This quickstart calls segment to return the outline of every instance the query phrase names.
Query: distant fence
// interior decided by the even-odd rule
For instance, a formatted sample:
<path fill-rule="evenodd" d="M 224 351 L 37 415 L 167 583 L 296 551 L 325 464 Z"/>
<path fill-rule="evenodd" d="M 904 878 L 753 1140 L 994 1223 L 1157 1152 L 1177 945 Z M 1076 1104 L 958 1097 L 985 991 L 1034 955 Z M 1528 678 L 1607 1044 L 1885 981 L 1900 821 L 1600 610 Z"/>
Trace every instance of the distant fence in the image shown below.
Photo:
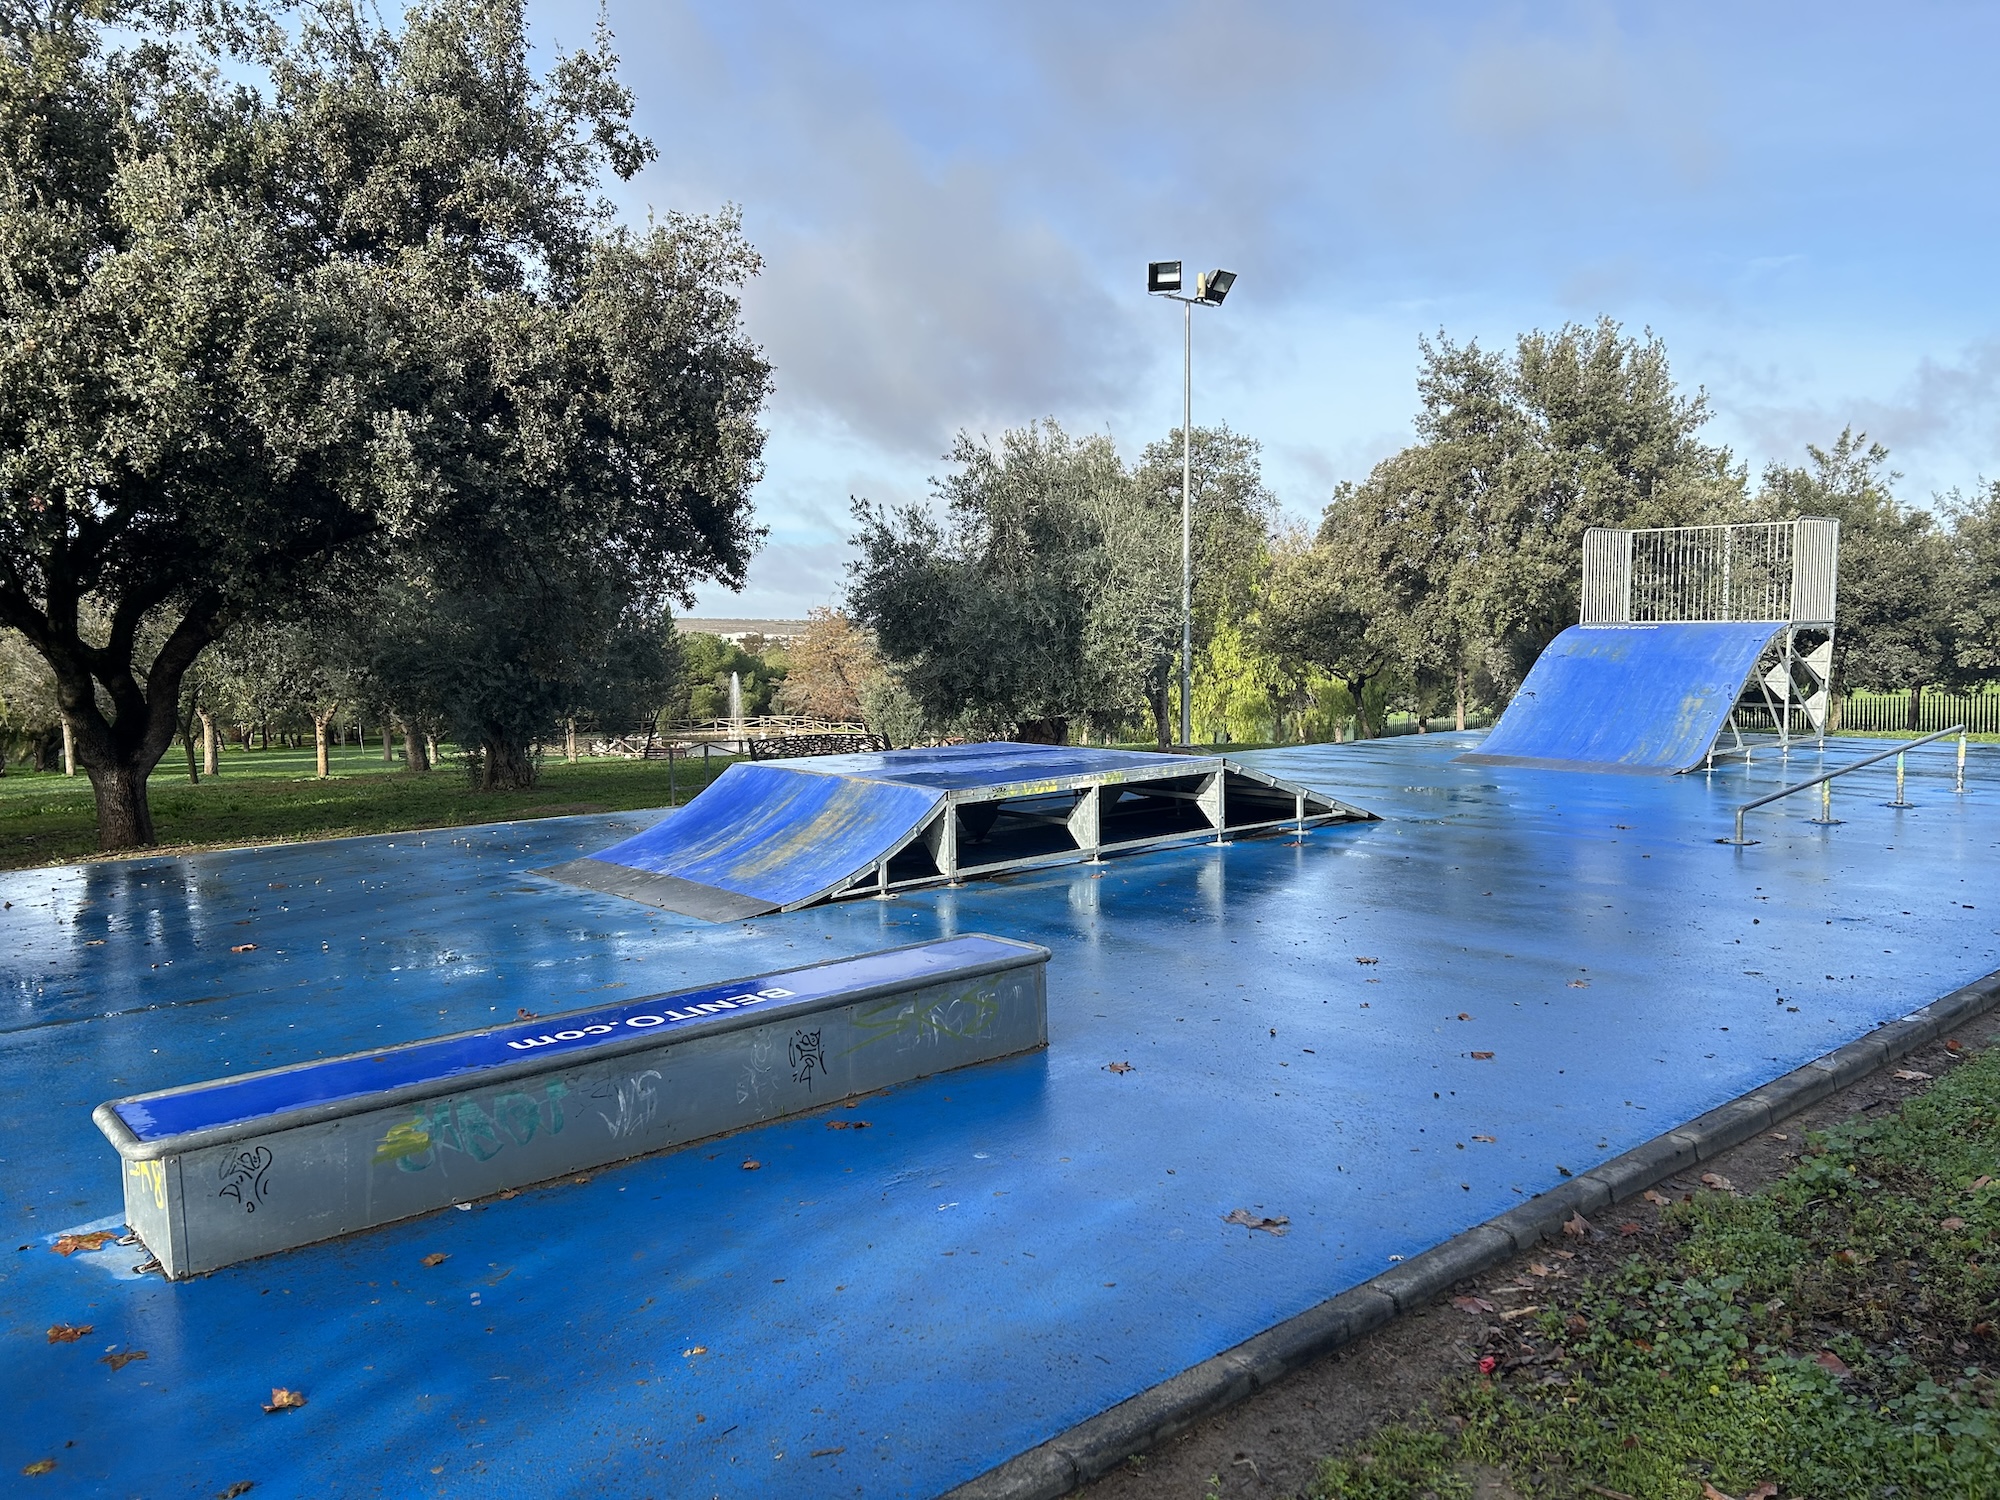
<path fill-rule="evenodd" d="M 1848 693 L 1838 700 L 1833 727 L 1846 732 L 1936 732 L 1961 723 L 1972 733 L 2000 733 L 2000 692 L 1961 694 L 1925 691 L 1920 698 L 1917 724 L 1910 724 L 1910 694 Z"/>

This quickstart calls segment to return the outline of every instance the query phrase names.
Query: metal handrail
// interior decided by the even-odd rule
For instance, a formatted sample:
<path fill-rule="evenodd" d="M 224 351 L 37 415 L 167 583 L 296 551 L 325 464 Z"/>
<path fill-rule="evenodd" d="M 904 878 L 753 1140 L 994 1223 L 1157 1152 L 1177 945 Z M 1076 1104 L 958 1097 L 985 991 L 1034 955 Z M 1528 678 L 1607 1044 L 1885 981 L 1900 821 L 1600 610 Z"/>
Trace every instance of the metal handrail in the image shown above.
<path fill-rule="evenodd" d="M 1744 838 L 1744 819 L 1747 812 L 1816 785 L 1828 785 L 1836 777 L 1868 766 L 1893 756 L 1897 758 L 1897 801 L 1890 806 L 1907 806 L 1903 799 L 1903 770 L 1901 758 L 1908 751 L 1955 734 L 1959 736 L 1955 791 L 1963 792 L 1966 745 L 1966 727 L 1961 724 L 1879 752 L 1745 803 L 1735 809 L 1735 836 L 1730 839 L 1716 839 L 1717 843 L 1739 845 L 1755 843 Z M 1823 792 L 1823 821 L 1832 822 L 1827 804 L 1830 800 L 1830 792 Z"/>

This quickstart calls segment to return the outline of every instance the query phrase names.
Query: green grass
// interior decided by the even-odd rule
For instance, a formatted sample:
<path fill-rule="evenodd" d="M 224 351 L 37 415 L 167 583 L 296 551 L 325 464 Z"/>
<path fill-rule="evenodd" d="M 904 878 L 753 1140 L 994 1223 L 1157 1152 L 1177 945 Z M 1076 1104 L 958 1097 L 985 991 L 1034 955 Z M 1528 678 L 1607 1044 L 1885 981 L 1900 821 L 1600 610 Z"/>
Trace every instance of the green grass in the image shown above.
<path fill-rule="evenodd" d="M 1669 1243 L 1544 1308 L 1534 1326 L 1493 1347 L 1496 1370 L 1448 1389 L 1436 1421 L 1393 1427 L 1323 1463 L 1311 1493 L 1318 1500 L 1445 1500 L 1470 1493 L 1463 1470 L 1476 1463 L 1505 1469 L 1523 1496 L 1701 1500 L 1706 1484 L 1737 1498 L 1770 1483 L 1778 1496 L 1892 1500 L 2000 1495 L 2000 1388 L 1994 1370 L 2000 1236 L 2000 1052 L 1985 1052 L 1892 1116 L 1809 1138 L 1809 1154 L 1788 1176 L 1753 1198 L 1706 1192 L 1668 1213 Z"/>
<path fill-rule="evenodd" d="M 333 750 L 328 781 L 314 779 L 314 754 L 309 750 L 230 751 L 224 758 L 222 774 L 190 787 L 179 749 L 155 771 L 149 790 L 160 845 L 184 847 L 317 839 L 570 814 L 658 807 L 669 803 L 669 768 L 665 762 L 587 758 L 573 765 L 553 756 L 544 761 L 540 785 L 526 792 L 479 792 L 452 760 L 421 776 L 382 763 L 379 748 Z M 12 770 L 0 782 L 0 868 L 19 868 L 74 860 L 96 852 L 94 805 L 88 778 Z M 706 782 L 698 762 L 677 764 L 672 777 L 681 802 Z M 717 775 L 729 760 L 717 755 L 709 768 Z"/>

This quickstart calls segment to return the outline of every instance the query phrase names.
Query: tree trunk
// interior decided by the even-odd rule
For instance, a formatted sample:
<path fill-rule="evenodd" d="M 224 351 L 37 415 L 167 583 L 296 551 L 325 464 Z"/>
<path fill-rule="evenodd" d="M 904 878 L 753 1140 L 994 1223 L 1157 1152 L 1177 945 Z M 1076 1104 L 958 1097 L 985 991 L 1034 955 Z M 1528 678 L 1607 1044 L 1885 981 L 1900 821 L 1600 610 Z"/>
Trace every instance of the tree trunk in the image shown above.
<path fill-rule="evenodd" d="M 427 773 L 431 768 L 430 760 L 426 752 L 424 741 L 419 731 L 407 721 L 401 721 L 400 726 L 403 736 L 406 768 L 413 773 Z"/>
<path fill-rule="evenodd" d="M 1913 732 L 1921 728 L 1921 719 L 1923 686 L 1919 684 L 1911 687 L 1909 691 L 1908 707 L 1906 728 Z"/>
<path fill-rule="evenodd" d="M 64 771 L 65 776 L 74 776 L 76 772 L 73 731 L 66 717 L 62 725 L 62 747 Z"/>
<path fill-rule="evenodd" d="M 385 718 L 382 727 L 382 760 L 385 765 L 393 763 L 393 731 L 390 721 Z"/>
<path fill-rule="evenodd" d="M 1348 679 L 1343 683 L 1347 688 L 1354 707 L 1357 740 L 1367 740 L 1374 737 L 1367 719 L 1364 698 L 1365 691 L 1369 678 Z"/>
<path fill-rule="evenodd" d="M 154 826 L 147 797 L 147 779 L 151 767 L 120 763 L 104 769 L 85 767 L 95 795 L 100 850 L 106 851 L 152 845 L 155 841 Z"/>
<path fill-rule="evenodd" d="M 578 751 L 575 718 L 567 719 L 566 754 L 568 762 L 573 764 L 578 761 Z"/>
<path fill-rule="evenodd" d="M 424 739 L 428 758 L 426 762 L 427 767 L 436 764 L 439 758 L 439 753 L 436 734 L 425 730 Z"/>
<path fill-rule="evenodd" d="M 314 714 L 316 762 L 316 778 L 324 780 L 330 778 L 329 753 L 329 729 L 335 710 L 329 710 L 324 714 Z"/>
<path fill-rule="evenodd" d="M 1149 697 L 1153 715 L 1158 749 L 1165 754 L 1171 747 L 1171 727 L 1166 673 L 1163 669 L 1156 675 Z"/>
<path fill-rule="evenodd" d="M 1466 730 L 1467 706 L 1467 675 L 1462 663 L 1457 669 L 1455 675 L 1455 703 L 1454 726 L 1457 731 Z"/>
<path fill-rule="evenodd" d="M 1068 740 L 1068 724 L 1065 717 L 1017 720 L 1015 735 L 1020 742 L 1033 744 L 1066 745 Z"/>
<path fill-rule="evenodd" d="M 191 717 L 182 727 L 179 737 L 184 749 L 189 781 L 191 785 L 199 785 L 200 780 L 193 737 L 193 721 Z"/>
<path fill-rule="evenodd" d="M 219 750 L 217 733 L 213 715 L 207 712 L 199 712 L 198 717 L 202 727 L 203 769 L 206 774 L 212 777 L 219 773 Z"/>
<path fill-rule="evenodd" d="M 488 736 L 482 744 L 482 790 L 525 790 L 535 786 L 536 772 L 532 751 L 510 744 L 504 738 Z"/>

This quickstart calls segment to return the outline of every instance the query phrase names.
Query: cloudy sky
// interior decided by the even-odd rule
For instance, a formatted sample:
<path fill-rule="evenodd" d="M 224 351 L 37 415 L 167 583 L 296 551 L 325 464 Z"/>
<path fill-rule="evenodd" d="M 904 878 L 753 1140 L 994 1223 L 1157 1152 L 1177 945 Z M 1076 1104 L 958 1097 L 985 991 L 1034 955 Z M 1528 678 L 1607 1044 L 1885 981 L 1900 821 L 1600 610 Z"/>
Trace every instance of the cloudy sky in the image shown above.
<path fill-rule="evenodd" d="M 1681 381 L 1711 393 L 1712 434 L 1758 468 L 1855 423 L 1891 447 L 1906 499 L 2000 475 L 2000 294 L 1994 249 L 2000 7 L 1968 4 L 1346 5 L 1335 3 L 787 3 L 783 0 L 609 0 L 608 15 L 658 161 L 617 195 L 628 215 L 738 204 L 767 269 L 745 299 L 749 327 L 777 369 L 760 511 L 771 535 L 741 596 L 711 588 L 694 613 L 787 617 L 838 599 L 850 497 L 921 498 L 954 431 L 989 433 L 1048 414 L 1075 430 L 1109 430 L 1129 456 L 1179 423 L 1180 310 L 1143 295 L 1149 258 L 1232 268 L 1242 277 L 1225 308 L 1196 314 L 1195 421 L 1223 420 L 1264 443 L 1267 476 L 1290 512 L 1315 516 L 1333 486 L 1408 441 L 1419 337 L 1437 331 L 1504 345 L 1519 331 L 1608 315 L 1663 336 Z M 530 0 L 538 44 L 586 42 L 596 0 Z"/>

